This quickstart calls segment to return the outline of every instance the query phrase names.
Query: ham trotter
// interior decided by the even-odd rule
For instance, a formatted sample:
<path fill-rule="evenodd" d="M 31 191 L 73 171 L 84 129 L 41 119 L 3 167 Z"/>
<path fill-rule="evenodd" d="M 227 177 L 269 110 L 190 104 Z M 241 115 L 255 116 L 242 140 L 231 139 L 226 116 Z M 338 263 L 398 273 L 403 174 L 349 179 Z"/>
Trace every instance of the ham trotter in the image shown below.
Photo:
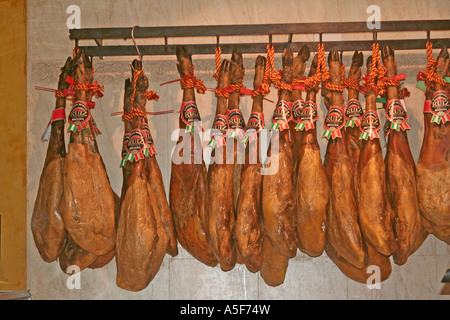
<path fill-rule="evenodd" d="M 168 238 L 161 224 L 159 208 L 150 187 L 146 172 L 146 163 L 145 158 L 149 156 L 147 147 L 146 134 L 143 130 L 144 124 L 146 99 L 145 94 L 148 87 L 148 81 L 143 71 L 141 62 L 136 60 L 132 64 L 132 92 L 130 102 L 130 112 L 123 115 L 131 122 L 131 132 L 125 148 L 126 152 L 124 166 L 130 167 L 129 176 L 124 175 L 127 180 L 124 184 L 127 189 L 122 191 L 123 198 L 117 227 L 116 258 L 117 273 L 116 282 L 119 287 L 131 291 L 139 291 L 147 287 L 159 268 L 162 259 L 167 249 Z M 125 122 L 126 131 L 129 125 Z M 127 110 L 126 103 L 123 109 Z"/>
<path fill-rule="evenodd" d="M 63 250 L 66 234 L 66 229 L 61 216 L 58 206 L 63 190 L 63 173 L 64 159 L 66 155 L 66 151 L 64 139 L 64 132 L 66 96 L 56 96 L 56 104 L 51 121 L 51 131 L 50 138 L 43 170 L 40 178 L 38 191 L 33 210 L 31 221 L 31 228 L 35 244 L 42 259 L 47 262 L 55 261 Z M 58 89 L 61 93 L 70 86 L 66 81 L 67 76 L 72 76 L 73 69 L 72 60 L 70 56 L 62 69 L 58 84 Z"/>
<path fill-rule="evenodd" d="M 360 134 L 360 128 L 359 128 L 364 111 L 363 110 L 359 100 L 359 87 L 358 80 L 361 78 L 363 61 L 363 53 L 355 51 L 352 58 L 352 62 L 349 70 L 348 77 L 345 79 L 347 91 L 347 102 L 344 109 L 346 142 L 347 146 L 347 151 L 353 168 L 357 168 L 362 142 L 359 138 Z M 359 198 L 359 187 L 358 174 L 353 174 L 354 182 L 354 190 L 357 202 Z M 343 65 L 340 67 L 345 70 Z"/>
<path fill-rule="evenodd" d="M 223 60 L 219 73 L 216 91 L 217 101 L 216 113 L 213 125 L 213 138 L 209 144 L 212 148 L 211 156 L 214 160 L 209 166 L 207 176 L 208 196 L 208 206 L 206 223 L 207 227 L 207 235 L 210 246 L 220 265 L 222 271 L 228 271 L 234 268 L 237 256 L 236 252 L 234 235 L 235 215 L 233 193 L 233 184 L 234 176 L 232 163 L 227 162 L 227 151 L 225 139 L 228 126 L 227 111 L 227 101 L 229 94 L 223 90 L 229 87 L 231 64 L 228 60 Z"/>
<path fill-rule="evenodd" d="M 329 89 L 327 92 L 330 96 L 328 112 L 324 122 L 325 129 L 324 136 L 327 136 L 325 132 L 330 131 L 330 134 L 325 156 L 324 165 L 328 179 L 330 188 L 330 194 L 327 212 L 326 238 L 329 243 L 344 259 L 357 268 L 362 268 L 365 264 L 366 253 L 358 220 L 358 211 L 357 202 L 353 190 L 353 176 L 355 172 L 348 154 L 346 141 L 347 137 L 346 132 L 340 133 L 344 126 L 343 101 L 343 96 L 342 92 L 335 92 Z M 330 77 L 332 88 L 342 88 L 341 82 L 342 78 L 339 54 L 337 51 L 330 51 L 328 60 L 331 78 Z M 319 65 L 321 60 L 319 56 Z"/>
<path fill-rule="evenodd" d="M 272 244 L 275 251 L 284 256 L 291 258 L 295 256 L 297 251 L 296 216 L 296 210 L 293 183 L 293 159 L 289 136 L 289 122 L 291 118 L 291 110 L 290 106 L 291 94 L 291 87 L 293 76 L 293 53 L 291 48 L 285 48 L 282 55 L 282 64 L 283 68 L 280 82 L 275 84 L 279 91 L 278 101 L 273 115 L 272 124 L 272 135 L 276 135 L 272 140 L 271 144 L 268 151 L 268 156 L 271 160 L 265 166 L 264 170 L 262 196 L 262 203 L 265 231 Z M 278 135 L 278 147 L 271 145 Z M 275 171 L 272 167 L 275 161 L 279 163 Z"/>
<path fill-rule="evenodd" d="M 88 94 L 93 92 L 87 92 L 84 86 L 92 83 L 93 74 L 91 62 L 81 50 L 74 59 L 77 66 L 75 74 L 75 82 L 81 87 L 75 91 L 75 102 L 69 117 L 71 135 L 63 172 L 63 192 L 59 207 L 66 228 L 74 242 L 83 249 L 96 255 L 103 255 L 113 250 L 115 243 L 115 195 L 111 187 L 100 153 L 99 153 L 95 136 L 96 132 L 96 127 L 86 103 Z"/>
<path fill-rule="evenodd" d="M 314 127 L 314 122 L 309 122 L 305 119 L 305 125 L 301 119 L 308 115 L 304 114 L 307 109 L 304 108 L 305 102 L 302 97 L 302 91 L 305 91 L 305 84 L 304 75 L 306 67 L 306 63 L 310 56 L 310 50 L 307 45 L 303 45 L 294 60 L 293 65 L 293 75 L 291 99 L 292 107 L 292 121 L 289 122 L 290 134 L 292 140 L 291 147 L 293 157 L 294 175 L 294 189 L 295 187 L 295 180 L 297 177 L 297 163 L 299 159 L 298 152 L 299 154 L 301 133 L 305 130 Z"/>
<path fill-rule="evenodd" d="M 387 84 L 387 93 L 388 101 L 386 109 L 386 116 L 392 125 L 388 133 L 387 146 L 385 158 L 386 170 L 386 182 L 388 199 L 395 214 L 394 225 L 394 231 L 397 244 L 396 249 L 393 253 L 393 259 L 396 264 L 401 265 L 405 263 L 415 247 L 416 243 L 421 236 L 421 222 L 417 192 L 416 181 L 416 167 L 410 149 L 406 129 L 410 129 L 406 122 L 407 118 L 407 112 L 405 104 L 403 100 L 399 100 L 399 83 L 393 82 L 393 84 Z M 393 79 L 397 74 L 397 67 L 394 58 L 394 52 L 388 45 L 382 48 L 382 57 L 383 63 L 386 68 L 386 75 L 389 79 Z"/>
<path fill-rule="evenodd" d="M 428 83 L 424 111 L 424 136 L 417 166 L 417 187 L 422 223 L 427 232 L 450 245 L 450 162 L 449 158 L 450 138 L 450 120 L 450 106 L 448 98 L 448 85 L 443 81 L 443 76 L 449 73 L 450 65 L 449 55 L 446 48 L 442 48 L 436 61 L 432 56 L 432 48 L 431 43 L 427 43 L 427 48 L 428 62 L 427 71 L 435 75 L 432 82 Z"/>
<path fill-rule="evenodd" d="M 208 244 L 206 237 L 206 225 L 205 223 L 207 202 L 206 167 L 204 162 L 196 163 L 195 154 L 202 154 L 201 141 L 198 132 L 192 129 L 193 133 L 180 135 L 176 145 L 190 145 L 190 162 L 179 162 L 172 159 L 170 185 L 169 188 L 169 202 L 173 217 L 177 239 L 181 246 L 195 258 L 208 266 L 215 266 L 218 262 Z M 184 130 L 196 126 L 200 121 L 200 116 L 195 101 L 195 93 L 193 85 L 187 85 L 182 82 L 183 94 L 183 102 L 179 122 L 180 130 Z M 194 76 L 194 71 L 191 55 L 185 47 L 179 46 L 177 48 L 178 71 L 182 79 L 192 79 Z M 182 157 L 183 153 L 175 155 Z"/>
<path fill-rule="evenodd" d="M 255 63 L 254 91 L 252 109 L 247 126 L 246 135 L 248 142 L 246 149 L 245 163 L 242 168 L 240 180 L 241 182 L 240 189 L 243 190 L 239 194 L 236 212 L 235 235 L 237 249 L 241 256 L 248 270 L 252 272 L 256 272 L 260 270 L 262 262 L 263 228 L 261 200 L 262 186 L 261 164 L 259 154 L 259 132 L 264 128 L 263 101 L 264 95 L 262 92 L 258 92 L 258 88 L 262 85 L 266 60 L 263 56 L 258 56 Z"/>
<path fill-rule="evenodd" d="M 303 109 L 299 111 L 299 123 L 304 125 L 300 138 L 299 145 L 299 152 L 296 159 L 298 166 L 296 171 L 297 175 L 294 181 L 295 195 L 297 211 L 297 224 L 298 246 L 301 251 L 313 257 L 321 255 L 325 246 L 326 210 L 329 199 L 329 184 L 323 164 L 317 139 L 316 128 L 314 123 L 317 119 L 316 92 L 317 86 L 306 87 L 307 92 Z M 317 72 L 317 54 L 312 62 L 308 77 L 312 77 Z M 292 90 L 294 95 L 296 90 Z"/>
<path fill-rule="evenodd" d="M 228 107 L 227 116 L 229 125 L 228 136 L 235 138 L 234 142 L 233 173 L 233 197 L 235 206 L 236 208 L 240 190 L 242 165 L 242 161 L 238 161 L 243 158 L 242 149 L 240 145 L 245 129 L 245 123 L 242 112 L 239 105 L 240 103 L 241 92 L 243 88 L 243 82 L 245 70 L 244 71 L 242 53 L 237 52 L 235 48 L 231 55 L 230 80 L 229 86 L 234 90 L 229 94 L 228 101 Z"/>
<path fill-rule="evenodd" d="M 378 91 L 376 84 L 380 62 L 379 55 L 378 44 L 374 44 L 372 57 L 369 57 L 367 64 L 367 72 L 368 74 L 364 80 L 364 84 L 366 97 L 366 110 L 362 119 L 360 128 L 362 132 L 360 138 L 363 140 L 360 155 L 358 171 L 360 185 L 359 218 L 362 233 L 369 244 L 380 253 L 386 256 L 390 256 L 393 252 L 395 248 L 395 242 L 393 230 L 393 223 L 394 213 L 387 198 L 386 185 L 386 171 L 378 132 L 381 126 L 379 117 L 376 107 L 376 98 Z"/>

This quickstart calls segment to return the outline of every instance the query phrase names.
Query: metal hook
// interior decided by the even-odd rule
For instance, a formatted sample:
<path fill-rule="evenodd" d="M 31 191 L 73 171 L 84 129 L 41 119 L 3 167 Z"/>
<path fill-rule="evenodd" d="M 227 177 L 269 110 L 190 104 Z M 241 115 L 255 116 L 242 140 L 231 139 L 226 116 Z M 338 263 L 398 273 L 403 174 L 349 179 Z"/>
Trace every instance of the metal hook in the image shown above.
<path fill-rule="evenodd" d="M 132 29 L 131 34 L 132 40 L 138 53 L 141 64 L 142 66 L 142 57 L 139 49 L 136 43 L 134 36 L 134 31 L 136 27 L 137 27 L 139 26 L 134 26 Z"/>
<path fill-rule="evenodd" d="M 168 37 L 166 36 L 164 36 L 165 48 L 165 53 L 168 54 Z"/>
<path fill-rule="evenodd" d="M 426 31 L 427 35 L 427 42 L 431 41 L 430 40 L 430 30 L 428 30 Z"/>
<path fill-rule="evenodd" d="M 269 34 L 269 44 L 272 45 L 272 34 Z"/>
<path fill-rule="evenodd" d="M 319 33 L 319 43 L 322 44 L 322 33 Z"/>
<path fill-rule="evenodd" d="M 377 40 L 377 32 L 375 31 L 373 31 L 373 42 L 376 42 Z"/>
<path fill-rule="evenodd" d="M 220 46 L 220 39 L 219 41 L 220 37 L 219 35 L 216 36 L 217 40 L 217 48 L 221 47 Z"/>

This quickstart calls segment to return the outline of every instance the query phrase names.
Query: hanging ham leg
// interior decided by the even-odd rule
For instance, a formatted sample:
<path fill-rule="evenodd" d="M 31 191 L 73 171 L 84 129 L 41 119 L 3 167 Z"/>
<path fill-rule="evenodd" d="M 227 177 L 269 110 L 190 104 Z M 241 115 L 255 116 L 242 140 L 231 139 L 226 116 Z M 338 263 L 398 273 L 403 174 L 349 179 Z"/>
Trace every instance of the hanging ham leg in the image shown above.
<path fill-rule="evenodd" d="M 206 226 L 205 222 L 206 214 L 207 189 L 206 180 L 207 171 L 203 161 L 199 164 L 195 163 L 195 159 L 194 154 L 202 154 L 201 143 L 198 133 L 194 133 L 187 136 L 180 136 L 177 145 L 190 143 L 191 147 L 190 163 L 181 163 L 179 164 L 172 162 L 169 195 L 169 203 L 173 215 L 174 223 L 177 239 L 182 247 L 196 259 L 209 266 L 214 266 L 218 263 L 206 240 Z M 187 75 L 193 74 L 193 68 L 191 55 L 185 47 L 177 46 L 178 71 L 182 79 Z M 195 93 L 194 88 L 187 88 L 183 90 L 183 103 L 195 102 Z M 182 115 L 180 115 L 179 125 L 181 130 L 185 130 L 187 125 L 182 119 Z M 194 139 L 198 140 L 194 144 Z M 183 153 L 178 156 L 182 157 Z"/>
<path fill-rule="evenodd" d="M 109 252 L 114 248 L 115 240 L 115 204 L 114 193 L 112 189 L 96 144 L 96 140 L 91 118 L 86 127 L 71 133 L 68 149 L 63 172 L 64 179 L 63 194 L 59 206 L 64 223 L 73 240 L 83 249 L 97 255 L 101 255 Z M 93 76 L 90 62 L 82 52 L 77 61 L 78 66 L 76 72 L 75 81 L 80 84 L 90 84 Z M 86 104 L 86 92 L 78 89 L 75 94 L 75 102 L 73 110 L 75 118 L 80 113 L 88 117 L 90 113 Z"/>
<path fill-rule="evenodd" d="M 316 134 L 316 125 L 301 133 L 299 145 L 297 176 L 295 180 L 295 185 L 297 213 L 297 224 L 298 246 L 301 251 L 313 257 L 321 255 L 324 249 L 325 244 L 326 210 L 329 199 L 329 185 L 324 167 L 322 161 Z M 305 105 L 310 107 L 310 116 L 314 119 L 318 109 L 313 110 L 316 102 L 316 88 L 309 88 L 305 100 Z M 313 76 L 317 70 L 317 54 L 311 65 L 309 73 L 309 77 Z M 302 116 L 307 117 L 304 111 Z M 295 91 L 292 92 L 294 97 Z"/>
<path fill-rule="evenodd" d="M 58 206 L 63 190 L 63 173 L 64 159 L 66 155 L 66 151 L 64 139 L 64 126 L 65 118 L 62 119 L 51 122 L 51 131 L 49 143 L 43 171 L 40 178 L 38 191 L 33 211 L 31 222 L 31 228 L 35 244 L 42 259 L 47 262 L 51 262 L 57 259 L 63 248 L 66 235 L 66 229 L 61 216 Z M 61 72 L 58 84 L 58 90 L 62 91 L 69 88 L 69 84 L 65 81 L 68 75 L 72 76 L 73 70 L 72 59 L 68 58 Z M 66 96 L 56 98 L 55 112 L 60 112 L 65 117 Z"/>
<path fill-rule="evenodd" d="M 130 167 L 130 172 L 128 177 L 121 207 L 117 230 L 116 253 L 117 276 L 116 281 L 118 286 L 129 291 L 139 291 L 147 287 L 159 268 L 160 261 L 167 248 L 167 237 L 160 237 L 162 228 L 158 219 L 159 209 L 150 189 L 145 167 L 146 163 L 144 157 L 127 161 L 125 165 Z M 145 112 L 146 99 L 144 94 L 148 87 L 147 77 L 142 73 L 142 66 L 139 61 L 134 60 L 132 65 L 133 83 L 134 84 L 131 102 L 131 107 Z M 139 156 L 145 147 L 145 134 L 142 130 L 144 123 L 144 116 L 133 114 L 131 125 L 131 132 L 130 139 L 127 144 L 128 153 L 138 152 L 134 155 Z"/>
<path fill-rule="evenodd" d="M 244 191 L 239 194 L 236 213 L 235 235 L 237 248 L 248 270 L 252 272 L 257 272 L 261 268 L 262 260 L 263 230 L 261 200 L 262 177 L 261 172 L 262 167 L 259 155 L 259 135 L 258 131 L 264 128 L 263 109 L 263 95 L 258 95 L 253 97 L 253 103 L 250 118 L 248 123 L 247 134 L 254 132 L 255 140 L 250 141 L 246 147 L 246 152 L 245 163 L 242 168 L 242 173 L 240 178 L 241 184 L 240 189 Z M 264 71 L 266 61 L 263 56 L 258 56 L 255 63 L 254 89 L 257 90 L 263 82 Z"/>
<path fill-rule="evenodd" d="M 263 211 L 264 222 L 266 233 L 276 251 L 280 254 L 290 258 L 295 257 L 297 250 L 296 219 L 296 211 L 293 184 L 293 162 L 292 153 L 289 136 L 289 127 L 283 131 L 273 130 L 273 134 L 278 135 L 279 140 L 277 149 L 269 145 L 268 156 L 273 159 L 265 166 L 265 172 L 272 170 L 273 161 L 277 161 L 273 158 L 278 157 L 278 168 L 272 174 L 265 174 L 263 177 L 263 187 L 262 191 Z M 287 84 L 291 84 L 293 77 L 293 53 L 291 49 L 285 47 L 282 57 L 282 62 L 283 68 L 281 82 Z M 274 116 L 282 118 L 290 110 L 286 110 L 291 98 L 291 92 L 280 88 L 277 106 L 274 112 Z"/>
<path fill-rule="evenodd" d="M 449 155 L 450 141 L 450 124 L 448 121 L 443 124 L 442 120 L 438 123 L 432 121 L 433 115 L 430 110 L 424 113 L 424 136 L 417 166 L 417 187 L 422 223 L 426 231 L 448 244 L 450 244 L 450 165 Z M 439 76 L 448 74 L 449 66 L 450 62 L 447 48 L 443 48 L 440 52 L 437 61 L 436 69 Z M 433 109 L 433 100 L 439 95 L 444 93 L 440 92 L 447 89 L 439 83 L 435 83 L 434 87 L 435 97 L 430 94 L 427 95 L 426 101 Z M 448 99 L 446 107 L 448 111 Z M 444 101 L 445 98 L 439 100 Z"/>
<path fill-rule="evenodd" d="M 236 208 L 240 191 L 241 179 L 242 163 L 239 163 L 238 159 L 242 159 L 243 155 L 241 150 L 244 149 L 237 145 L 241 143 L 240 131 L 242 134 L 245 129 L 245 122 L 239 105 L 241 96 L 240 89 L 242 87 L 245 70 L 244 71 L 242 53 L 237 52 L 235 48 L 231 55 L 230 80 L 230 85 L 234 88 L 233 92 L 229 94 L 228 103 L 228 119 L 230 130 L 234 130 L 235 136 L 234 144 L 233 179 L 233 194 L 234 204 Z"/>
<path fill-rule="evenodd" d="M 394 225 L 394 231 L 397 244 L 396 249 L 393 254 L 393 258 L 396 264 L 400 265 L 404 264 L 414 248 L 416 243 L 421 236 L 421 225 L 416 183 L 416 167 L 410 149 L 406 131 L 401 128 L 399 131 L 391 129 L 388 136 L 387 146 L 385 159 L 386 167 L 386 180 L 388 199 L 395 214 Z M 398 98 L 398 88 L 390 85 L 387 89 L 388 100 L 387 109 L 387 113 L 395 122 L 395 118 L 401 124 L 403 120 L 406 121 L 406 110 L 402 109 L 402 105 Z M 387 78 L 393 78 L 397 73 L 397 67 L 394 58 L 394 52 L 388 45 L 382 48 L 382 55 L 383 63 L 387 70 Z M 401 112 L 396 116 L 394 113 Z"/>
<path fill-rule="evenodd" d="M 344 131 L 341 138 L 337 137 L 328 141 L 324 164 L 328 179 L 330 188 L 330 196 L 327 211 L 327 219 L 326 234 L 327 240 L 334 249 L 351 264 L 358 268 L 365 266 L 365 258 L 366 254 L 358 221 L 358 209 L 356 200 L 353 191 L 353 178 L 354 170 L 347 152 L 346 135 Z M 336 50 L 329 53 L 329 66 L 332 84 L 341 85 L 341 80 L 339 54 Z M 338 93 L 332 92 L 330 101 L 331 103 L 328 114 L 333 107 L 343 108 L 343 98 L 342 93 Z M 339 119 L 329 119 L 343 122 L 343 110 Z M 335 113 L 339 116 L 339 110 Z M 340 123 L 341 128 L 344 123 Z"/>
<path fill-rule="evenodd" d="M 357 168 L 359 162 L 359 158 L 361 147 L 361 141 L 359 138 L 361 132 L 359 126 L 360 121 L 363 114 L 363 110 L 359 101 L 359 91 L 351 87 L 347 87 L 347 104 L 344 113 L 347 113 L 346 118 L 348 125 L 345 130 L 347 150 L 353 168 Z M 352 61 L 348 75 L 349 79 L 356 81 L 361 78 L 363 61 L 363 53 L 361 52 L 355 51 L 353 56 Z M 359 183 L 357 174 L 353 174 L 353 182 L 355 195 L 355 199 L 359 202 Z M 348 116 L 352 117 L 347 118 Z"/>
<path fill-rule="evenodd" d="M 227 163 L 227 150 L 225 145 L 215 147 L 212 151 L 212 157 L 217 160 L 210 164 L 208 169 L 207 180 L 209 198 L 208 203 L 207 230 L 207 234 L 210 246 L 219 262 L 220 266 L 223 271 L 228 271 L 234 268 L 236 261 L 236 255 L 234 235 L 235 215 L 233 193 L 233 181 L 234 177 L 233 170 L 233 164 Z M 221 90 L 229 86 L 231 63 L 227 60 L 223 60 L 219 74 L 217 89 Z M 219 116 L 226 117 L 227 111 L 227 97 L 217 96 L 216 120 Z M 227 139 L 227 143 L 232 143 L 231 139 Z"/>
<path fill-rule="evenodd" d="M 393 252 L 395 248 L 395 241 L 393 231 L 393 220 L 394 214 L 387 198 L 386 185 L 386 175 L 381 146 L 379 138 L 373 137 L 363 141 L 360 156 L 358 171 L 360 186 L 359 219 L 362 233 L 369 244 L 377 251 L 386 256 L 390 256 Z M 379 125 L 380 120 L 376 108 L 376 94 L 373 90 L 369 90 L 366 94 L 366 112 L 362 119 L 361 128 L 371 128 L 370 130 L 376 130 Z M 370 56 L 367 62 L 367 72 L 370 73 L 373 61 Z"/>
<path fill-rule="evenodd" d="M 302 111 L 302 107 L 304 103 L 301 89 L 296 87 L 303 79 L 306 67 L 306 63 L 310 56 L 310 50 L 307 45 L 303 45 L 293 62 L 293 85 L 291 97 L 292 107 L 292 113 L 293 121 L 289 122 L 290 136 L 292 140 L 291 147 L 293 158 L 294 176 L 294 189 L 295 187 L 295 181 L 297 177 L 297 173 L 298 163 L 299 157 L 300 143 L 302 132 L 296 129 L 298 124 L 298 120 L 301 116 Z"/>

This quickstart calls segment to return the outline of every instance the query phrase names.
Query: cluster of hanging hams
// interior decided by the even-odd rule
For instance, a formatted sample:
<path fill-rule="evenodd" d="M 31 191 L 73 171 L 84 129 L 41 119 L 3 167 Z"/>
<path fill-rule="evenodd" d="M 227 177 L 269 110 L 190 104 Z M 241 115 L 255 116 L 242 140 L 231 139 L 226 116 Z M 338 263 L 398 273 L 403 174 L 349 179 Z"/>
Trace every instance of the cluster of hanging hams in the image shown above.
<path fill-rule="evenodd" d="M 429 233 L 450 244 L 449 161 L 447 156 L 449 145 L 449 85 L 445 80 L 450 73 L 448 52 L 443 48 L 437 59 L 433 58 L 431 44 L 427 44 L 428 67 L 417 77 L 425 86 L 424 137 L 420 156 L 416 167 L 409 147 L 407 133 L 410 128 L 407 122 L 406 90 L 401 87 L 393 50 L 375 43 L 363 77 L 363 54 L 356 51 L 347 75 L 338 51 L 329 52 L 327 65 L 322 42 L 306 76 L 306 67 L 311 54 L 308 46 L 303 46 L 296 56 L 290 48 L 285 48 L 282 55 L 282 70 L 275 72 L 273 47 L 269 45 L 267 58 L 261 55 L 256 58 L 253 88 L 250 92 L 253 102 L 250 115 L 246 123 L 240 108 L 244 77 L 243 56 L 234 49 L 230 60 L 216 59 L 216 108 L 209 147 L 213 161 L 207 165 L 203 159 L 202 128 L 201 116 L 196 103 L 196 95 L 206 91 L 202 81 L 195 76 L 191 53 L 183 45 L 177 48 L 177 64 L 183 96 L 179 119 L 180 136 L 173 156 L 190 161 L 172 161 L 168 197 L 165 191 L 147 118 L 146 101 L 159 98 L 151 91 L 141 61 L 135 59 L 131 65 L 131 78 L 125 81 L 123 108 L 124 135 L 122 154 L 123 183 L 120 198 L 112 189 L 96 141 L 98 130 L 91 112 L 93 96 L 99 97 L 102 88 L 93 79 L 92 61 L 80 50 L 62 68 L 56 96 L 56 106 L 49 125 L 49 144 L 32 217 L 31 228 L 36 246 L 43 260 L 49 262 L 58 261 L 63 272 L 71 274 L 75 265 L 80 269 L 103 267 L 115 258 L 117 269 L 116 284 L 125 290 L 138 291 L 146 288 L 156 275 L 166 254 L 173 257 L 178 254 L 178 244 L 201 263 L 227 271 L 242 263 L 252 273 L 258 272 L 268 286 L 278 286 L 284 282 L 289 260 L 300 251 L 314 258 L 326 253 L 344 274 L 355 281 L 366 283 L 371 274 L 368 267 L 376 265 L 381 272 L 381 282 L 391 274 L 390 256 L 400 266 L 417 250 Z M 265 125 L 263 104 L 272 84 L 279 92 L 270 126 L 271 142 L 268 147 L 266 163 L 260 158 L 262 133 Z M 317 135 L 318 116 L 317 96 L 320 91 L 327 110 L 322 138 L 328 140 L 323 162 Z M 74 103 L 68 117 L 70 137 L 66 153 L 65 136 L 65 108 L 69 92 Z M 383 100 L 386 118 L 383 130 L 376 103 Z M 380 142 L 382 131 L 387 139 L 384 159 Z M 365 95 L 365 109 L 360 102 L 360 95 Z"/>

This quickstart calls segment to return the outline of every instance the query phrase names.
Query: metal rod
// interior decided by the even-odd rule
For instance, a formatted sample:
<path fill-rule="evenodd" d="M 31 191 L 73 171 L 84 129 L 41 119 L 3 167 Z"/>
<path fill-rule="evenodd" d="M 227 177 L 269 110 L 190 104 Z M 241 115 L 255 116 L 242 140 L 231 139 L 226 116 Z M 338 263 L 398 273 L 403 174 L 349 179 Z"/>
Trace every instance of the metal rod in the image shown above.
<path fill-rule="evenodd" d="M 89 56 L 136 56 L 136 48 L 132 46 L 78 46 Z M 328 41 L 324 43 L 326 51 L 336 50 L 343 51 L 352 51 L 356 50 L 363 51 L 371 51 L 372 47 L 373 41 Z M 388 45 L 395 50 L 404 50 L 425 49 L 427 39 L 409 39 L 407 40 L 377 40 L 380 46 Z M 248 43 L 230 44 L 221 44 L 222 54 L 231 54 L 234 47 L 237 48 L 242 52 L 250 54 L 266 53 L 266 47 L 267 43 Z M 143 45 L 138 47 L 142 55 L 175 55 L 177 45 Z M 214 54 L 217 44 L 192 44 L 187 46 L 192 54 Z M 294 52 L 300 50 L 302 45 L 307 44 L 312 52 L 317 51 L 318 42 L 291 42 L 290 47 Z M 433 39 L 433 47 L 438 48 L 445 46 L 450 48 L 450 39 Z M 285 47 L 286 43 L 273 43 L 275 53 L 281 53 Z"/>
<path fill-rule="evenodd" d="M 176 26 L 154 27 L 140 27 L 135 30 L 134 38 L 178 37 L 223 36 L 256 35 L 279 34 L 306 34 L 329 33 L 349 33 L 372 32 L 365 22 L 334 22 L 312 23 L 270 24 L 216 25 L 210 26 L 206 25 L 202 26 Z M 389 32 L 437 30 L 449 30 L 450 20 L 415 20 L 411 21 L 381 21 L 381 29 L 377 32 Z M 81 29 L 69 29 L 70 39 L 126 39 L 130 37 L 131 28 L 85 28 Z"/>

